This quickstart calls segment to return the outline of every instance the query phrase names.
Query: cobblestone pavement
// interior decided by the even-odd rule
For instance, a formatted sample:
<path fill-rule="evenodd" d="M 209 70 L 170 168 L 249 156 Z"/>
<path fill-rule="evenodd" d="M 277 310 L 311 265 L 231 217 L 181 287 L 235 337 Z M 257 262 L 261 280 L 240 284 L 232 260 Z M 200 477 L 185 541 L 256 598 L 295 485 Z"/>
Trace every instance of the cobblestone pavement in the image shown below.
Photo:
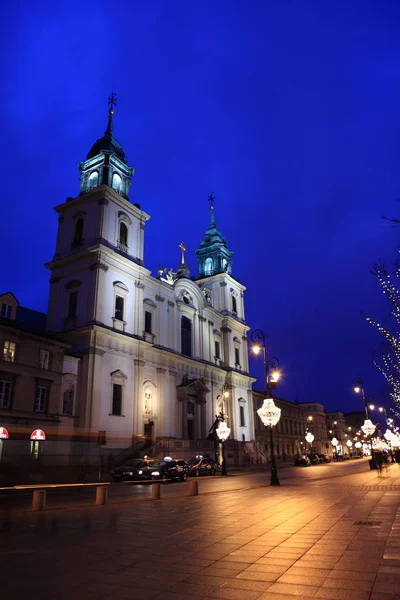
<path fill-rule="evenodd" d="M 13 600 L 28 597 L 34 600 L 147 600 L 173 600 L 210 598 L 279 600 L 311 598 L 357 600 L 377 600 L 400 599 L 400 468 L 393 464 L 382 477 L 371 471 L 322 481 L 287 482 L 279 488 L 267 486 L 205 494 L 194 497 L 170 497 L 161 501 L 139 500 L 100 507 L 54 510 L 41 513 L 13 512 L 0 521 L 2 540 L 0 551 L 2 590 Z"/>

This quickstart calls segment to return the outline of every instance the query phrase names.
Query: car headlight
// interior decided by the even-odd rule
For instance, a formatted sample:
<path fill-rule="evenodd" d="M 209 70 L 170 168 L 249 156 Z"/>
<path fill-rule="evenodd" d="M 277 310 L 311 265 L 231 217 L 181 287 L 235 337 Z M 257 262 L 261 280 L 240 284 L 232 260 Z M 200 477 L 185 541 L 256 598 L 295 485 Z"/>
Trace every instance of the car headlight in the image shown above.
<path fill-rule="evenodd" d="M 138 473 L 140 475 L 144 472 L 141 470 L 139 470 Z"/>
<path fill-rule="evenodd" d="M 161 474 L 157 471 L 154 471 L 150 474 L 153 476 L 158 476 Z"/>

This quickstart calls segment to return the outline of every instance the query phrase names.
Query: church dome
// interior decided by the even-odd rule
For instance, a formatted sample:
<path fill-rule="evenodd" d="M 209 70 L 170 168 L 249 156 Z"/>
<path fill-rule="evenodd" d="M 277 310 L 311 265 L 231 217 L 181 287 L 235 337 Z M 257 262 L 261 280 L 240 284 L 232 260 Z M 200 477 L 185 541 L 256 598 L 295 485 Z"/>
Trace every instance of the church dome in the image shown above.
<path fill-rule="evenodd" d="M 99 154 L 104 151 L 112 153 L 116 155 L 124 164 L 127 164 L 127 159 L 124 151 L 121 145 L 108 130 L 107 130 L 102 138 L 99 138 L 92 147 L 87 156 L 87 160 L 91 159 Z"/>
<path fill-rule="evenodd" d="M 109 97 L 108 102 L 110 106 L 108 113 L 108 121 L 107 128 L 103 136 L 97 140 L 90 150 L 87 156 L 87 160 L 93 158 L 103 152 L 115 154 L 117 158 L 127 165 L 127 158 L 120 143 L 115 138 L 113 132 L 113 124 L 114 108 L 116 104 L 116 96 L 113 92 Z"/>

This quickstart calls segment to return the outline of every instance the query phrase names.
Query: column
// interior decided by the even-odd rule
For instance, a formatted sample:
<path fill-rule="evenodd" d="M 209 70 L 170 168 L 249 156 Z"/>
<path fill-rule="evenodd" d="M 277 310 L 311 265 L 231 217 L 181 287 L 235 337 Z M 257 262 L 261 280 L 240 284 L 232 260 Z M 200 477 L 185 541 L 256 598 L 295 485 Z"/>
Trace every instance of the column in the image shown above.
<path fill-rule="evenodd" d="M 134 384 L 133 407 L 133 427 L 132 427 L 134 435 L 143 435 L 144 431 L 143 426 L 143 415 L 142 417 L 143 409 L 142 405 L 143 385 L 143 369 L 146 363 L 140 359 L 134 359 Z"/>
<path fill-rule="evenodd" d="M 168 437 L 179 437 L 179 429 L 178 425 L 179 421 L 178 412 L 178 406 L 176 384 L 176 378 L 177 372 L 173 369 L 168 369 L 169 383 L 168 381 L 169 389 L 169 399 L 168 406 L 166 412 L 166 418 L 168 422 Z"/>
<path fill-rule="evenodd" d="M 142 336 L 144 328 L 144 316 L 143 299 L 144 283 L 138 280 L 135 280 L 135 290 L 133 302 L 133 313 L 132 317 L 134 320 L 133 332 L 135 335 Z M 129 317 L 130 320 L 130 314 Z"/>
<path fill-rule="evenodd" d="M 166 387 L 165 383 L 167 368 L 158 367 L 157 370 L 157 387 L 158 407 L 157 414 L 158 418 L 156 422 L 155 433 L 156 438 L 159 437 L 169 437 L 169 429 L 167 415 L 168 414 L 166 398 Z"/>

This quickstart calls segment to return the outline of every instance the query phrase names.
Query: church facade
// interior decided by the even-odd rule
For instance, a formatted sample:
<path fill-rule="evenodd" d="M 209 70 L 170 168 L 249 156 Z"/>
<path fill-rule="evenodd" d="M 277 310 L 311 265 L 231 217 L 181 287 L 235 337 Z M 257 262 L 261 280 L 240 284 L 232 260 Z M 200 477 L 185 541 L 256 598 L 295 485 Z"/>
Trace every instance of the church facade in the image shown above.
<path fill-rule="evenodd" d="M 93 146 L 84 162 L 80 163 L 80 194 L 55 207 L 58 214 L 58 233 L 54 257 L 46 266 L 52 272 L 46 331 L 69 345 L 68 353 L 80 359 L 72 412 L 62 417 L 64 424 L 100 442 L 106 448 L 127 448 L 145 437 L 148 446 L 162 439 L 191 440 L 206 440 L 217 414 L 223 413 L 231 430 L 231 439 L 244 443 L 254 440 L 254 416 L 251 387 L 254 380 L 249 376 L 247 337 L 244 304 L 245 287 L 232 276 L 232 253 L 228 248 L 226 240 L 216 226 L 214 202 L 210 196 L 210 224 L 197 251 L 198 277 L 191 277 L 185 259 L 185 246 L 181 244 L 181 261 L 176 271 L 160 268 L 154 277 L 144 263 L 145 233 L 149 216 L 140 206 L 129 201 L 129 191 L 134 172 L 113 132 L 114 109 L 111 104 L 106 132 Z"/>

